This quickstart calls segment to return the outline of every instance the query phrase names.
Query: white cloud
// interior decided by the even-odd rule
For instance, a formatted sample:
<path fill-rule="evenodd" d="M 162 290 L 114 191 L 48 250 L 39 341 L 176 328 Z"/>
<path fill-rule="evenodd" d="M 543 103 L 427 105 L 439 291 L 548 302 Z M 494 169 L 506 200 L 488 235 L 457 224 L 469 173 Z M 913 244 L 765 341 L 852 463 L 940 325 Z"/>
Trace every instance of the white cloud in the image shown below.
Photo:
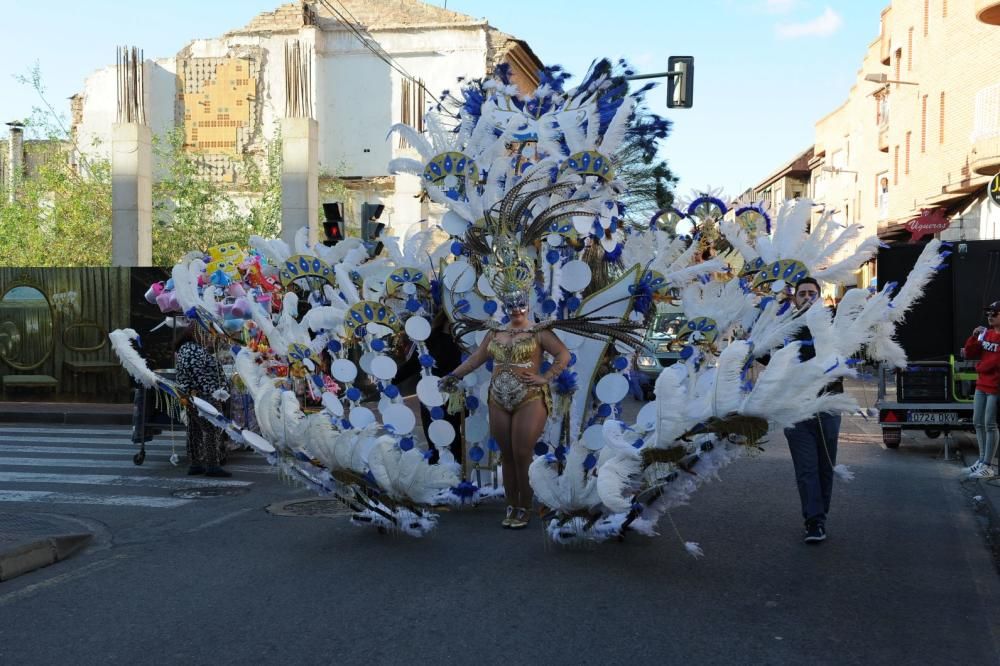
<path fill-rule="evenodd" d="M 766 10 L 768 13 L 779 14 L 789 13 L 795 7 L 799 0 L 766 0 Z"/>
<path fill-rule="evenodd" d="M 779 38 L 788 39 L 803 37 L 824 37 L 832 35 L 843 26 L 843 18 L 831 8 L 827 6 L 822 15 L 812 20 L 798 23 L 781 23 L 775 26 L 776 33 Z"/>

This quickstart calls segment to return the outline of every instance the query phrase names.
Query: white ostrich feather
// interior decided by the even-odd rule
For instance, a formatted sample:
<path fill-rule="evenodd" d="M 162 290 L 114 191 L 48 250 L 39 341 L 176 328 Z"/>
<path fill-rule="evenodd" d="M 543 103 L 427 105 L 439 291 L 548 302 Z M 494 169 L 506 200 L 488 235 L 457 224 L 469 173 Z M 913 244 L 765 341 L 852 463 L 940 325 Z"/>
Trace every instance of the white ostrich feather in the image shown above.
<path fill-rule="evenodd" d="M 249 239 L 249 245 L 275 266 L 283 266 L 292 253 L 287 244 L 282 240 L 278 238 L 274 239 L 266 239 L 252 234 Z"/>
<path fill-rule="evenodd" d="M 435 150 L 426 137 L 411 126 L 402 123 L 398 123 L 391 126 L 387 140 L 394 133 L 398 134 L 412 147 L 418 152 L 424 162 L 430 161 L 436 154 Z M 420 168 L 421 172 L 423 168 L 421 164 Z"/>
<path fill-rule="evenodd" d="M 750 349 L 748 342 L 742 340 L 733 342 L 723 350 L 718 359 L 717 369 L 715 375 L 715 384 L 711 400 L 712 413 L 717 416 L 724 416 L 737 411 L 743 401 L 744 393 L 742 386 L 745 381 L 742 375 L 745 363 L 750 357 L 749 353 Z"/>
<path fill-rule="evenodd" d="M 941 241 L 936 239 L 928 242 L 922 251 L 904 283 L 892 301 L 892 310 L 890 314 L 890 320 L 898 323 L 920 298 L 929 282 L 935 276 L 942 261 L 940 253 Z"/>
<path fill-rule="evenodd" d="M 771 299 L 763 308 L 752 326 L 749 339 L 753 345 L 752 353 L 756 359 L 769 353 L 795 335 L 804 324 L 801 318 L 795 316 L 794 310 L 790 307 L 786 307 L 775 299 Z"/>
<path fill-rule="evenodd" d="M 419 176 L 423 174 L 424 164 L 421 162 L 412 158 L 402 157 L 391 159 L 387 166 L 387 171 L 391 174 L 410 174 Z"/>
<path fill-rule="evenodd" d="M 132 342 L 139 339 L 139 334 L 133 329 L 118 329 L 110 333 L 109 337 L 112 347 L 124 369 L 139 383 L 148 388 L 154 388 L 159 378 L 148 366 L 145 360 L 133 346 Z"/>
<path fill-rule="evenodd" d="M 637 102 L 634 97 L 629 96 L 625 98 L 606 129 L 600 143 L 600 150 L 606 157 L 610 158 L 620 149 L 631 122 Z"/>
<path fill-rule="evenodd" d="M 361 297 L 355 286 L 350 278 L 348 271 L 343 264 L 338 264 L 333 267 L 334 272 L 337 279 L 337 284 L 346 301 L 349 305 L 353 305 L 361 301 Z"/>
<path fill-rule="evenodd" d="M 610 512 L 617 513 L 625 513 L 631 509 L 632 501 L 636 491 L 637 480 L 641 472 L 642 459 L 639 451 L 632 449 L 619 451 L 599 467 L 597 482 L 597 490 L 601 501 Z"/>

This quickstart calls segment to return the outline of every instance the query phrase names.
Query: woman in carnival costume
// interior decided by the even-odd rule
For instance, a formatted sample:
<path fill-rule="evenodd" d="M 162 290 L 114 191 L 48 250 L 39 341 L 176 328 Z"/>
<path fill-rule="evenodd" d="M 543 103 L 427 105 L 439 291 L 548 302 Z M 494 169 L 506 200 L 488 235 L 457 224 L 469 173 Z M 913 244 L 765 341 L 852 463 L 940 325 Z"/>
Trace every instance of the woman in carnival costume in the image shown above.
<path fill-rule="evenodd" d="M 552 407 L 549 385 L 569 364 L 571 354 L 563 343 L 552 331 L 533 325 L 529 319 L 528 292 L 532 273 L 527 263 L 522 260 L 515 265 L 495 271 L 492 282 L 510 324 L 493 328 L 472 355 L 441 382 L 442 389 L 451 393 L 458 388 L 459 380 L 488 361 L 493 364 L 489 387 L 489 420 L 492 437 L 498 442 L 501 452 L 503 486 L 508 503 L 502 527 L 520 530 L 528 525 L 533 496 L 528 473 L 535 445 L 541 436 Z M 548 371 L 542 373 L 543 350 L 555 359 Z"/>

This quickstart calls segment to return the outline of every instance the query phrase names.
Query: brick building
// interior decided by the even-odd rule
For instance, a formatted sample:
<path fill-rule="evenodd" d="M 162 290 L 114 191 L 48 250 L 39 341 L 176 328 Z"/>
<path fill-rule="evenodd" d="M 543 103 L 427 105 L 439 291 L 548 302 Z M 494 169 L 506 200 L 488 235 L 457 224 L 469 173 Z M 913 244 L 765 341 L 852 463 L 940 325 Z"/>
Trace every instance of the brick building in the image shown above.
<path fill-rule="evenodd" d="M 882 12 L 881 31 L 863 54 L 854 85 L 842 105 L 816 122 L 809 192 L 817 204 L 817 211 L 832 210 L 844 223 L 859 223 L 888 242 L 907 241 L 904 224 L 927 208 L 941 207 L 953 223 L 940 237 L 955 239 L 1000 238 L 1000 208 L 989 203 L 985 186 L 1000 167 L 1000 0 L 895 0 Z M 865 283 L 869 276 L 864 273 L 858 280 Z"/>

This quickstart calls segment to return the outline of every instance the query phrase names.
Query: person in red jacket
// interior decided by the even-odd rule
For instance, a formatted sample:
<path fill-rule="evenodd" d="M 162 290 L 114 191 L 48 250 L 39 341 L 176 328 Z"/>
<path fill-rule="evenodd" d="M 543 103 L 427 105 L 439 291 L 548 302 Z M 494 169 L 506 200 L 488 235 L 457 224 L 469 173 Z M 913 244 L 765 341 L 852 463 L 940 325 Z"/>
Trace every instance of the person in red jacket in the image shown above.
<path fill-rule="evenodd" d="M 997 414 L 998 393 L 1000 393 L 1000 301 L 995 301 L 985 308 L 988 327 L 978 326 L 966 342 L 964 349 L 966 359 L 979 359 L 976 368 L 978 375 L 975 392 L 973 421 L 979 448 L 979 458 L 974 464 L 965 470 L 968 474 L 968 478 L 990 478 L 997 475 L 997 468 L 991 463 L 997 448 L 998 437 Z"/>

